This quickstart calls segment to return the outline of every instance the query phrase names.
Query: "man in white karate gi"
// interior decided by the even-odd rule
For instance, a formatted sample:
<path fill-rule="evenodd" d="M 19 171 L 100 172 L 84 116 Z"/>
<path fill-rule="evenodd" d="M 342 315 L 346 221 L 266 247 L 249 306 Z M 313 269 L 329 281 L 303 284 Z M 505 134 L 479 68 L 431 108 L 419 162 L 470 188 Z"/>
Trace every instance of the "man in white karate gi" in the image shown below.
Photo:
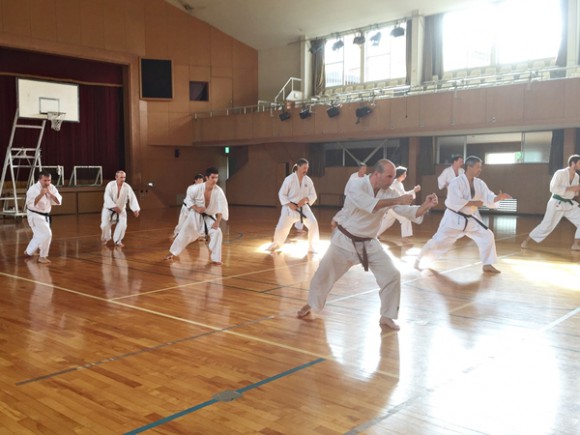
<path fill-rule="evenodd" d="M 50 225 L 50 213 L 53 205 L 61 205 L 62 201 L 62 197 L 55 186 L 51 184 L 51 174 L 47 171 L 40 171 L 37 182 L 28 189 L 26 195 L 27 220 L 33 233 L 33 237 L 24 252 L 25 257 L 30 258 L 39 250 L 38 263 L 50 263 L 48 256 L 52 237 L 52 233 Z"/>
<path fill-rule="evenodd" d="M 190 208 L 189 214 L 182 228 L 170 247 L 169 253 L 164 259 L 171 260 L 176 256 L 180 255 L 187 246 L 194 241 L 205 234 L 209 239 L 208 247 L 210 251 L 211 264 L 222 265 L 222 250 L 223 234 L 219 224 L 222 220 L 227 221 L 229 218 L 229 212 L 227 200 L 223 191 L 217 184 L 219 177 L 219 172 L 217 168 L 211 167 L 206 170 L 207 181 L 201 184 L 195 185 L 192 194 L 193 205 Z"/>
<path fill-rule="evenodd" d="M 367 173 L 367 169 L 368 169 L 366 164 L 362 162 L 360 162 L 358 166 L 358 171 L 351 174 L 345 186 L 344 194 L 346 197 L 348 185 L 352 180 L 355 180 L 359 178 L 365 177 Z"/>
<path fill-rule="evenodd" d="M 570 156 L 568 160 L 568 167 L 555 172 L 550 183 L 550 191 L 552 194 L 547 204 L 546 211 L 543 219 L 539 225 L 530 232 L 529 236 L 521 243 L 521 248 L 526 249 L 530 240 L 540 243 L 553 231 L 563 217 L 567 218 L 570 222 L 576 226 L 574 241 L 570 250 L 580 251 L 580 209 L 577 202 L 574 198 L 580 194 L 580 188 L 578 171 L 580 171 L 580 155 L 576 154 Z"/>
<path fill-rule="evenodd" d="M 393 209 L 389 209 L 382 219 L 380 227 L 377 236 L 379 236 L 385 231 L 392 226 L 396 219 L 399 221 L 401 226 L 401 237 L 404 239 L 413 236 L 412 222 L 408 219 L 397 214 Z M 412 189 L 408 191 L 405 191 L 403 183 L 407 176 L 407 167 L 400 166 L 396 168 L 395 179 L 390 187 L 394 191 L 401 196 L 409 194 L 414 200 L 416 197 L 416 192 L 421 191 L 421 186 L 417 185 Z"/>
<path fill-rule="evenodd" d="M 101 241 L 105 246 L 112 238 L 115 246 L 120 247 L 124 247 L 123 240 L 127 227 L 127 213 L 126 208 L 128 204 L 135 217 L 139 217 L 140 211 L 140 207 L 135 194 L 130 185 L 125 182 L 126 178 L 126 173 L 120 169 L 115 175 L 115 180 L 109 182 L 105 188 L 104 197 L 104 203 L 101 216 L 101 223 L 100 227 L 102 232 Z M 112 237 L 112 225 L 116 225 L 113 236 Z"/>
<path fill-rule="evenodd" d="M 461 155 L 457 155 L 452 157 L 452 164 L 448 167 L 442 171 L 438 178 L 438 186 L 440 190 L 446 189 L 451 181 L 455 178 L 461 175 L 465 172 L 462 167 L 464 163 L 464 159 Z"/>
<path fill-rule="evenodd" d="M 437 204 L 437 195 L 429 194 L 422 206 L 410 206 L 413 199 L 411 195 L 400 196 L 389 188 L 395 177 L 395 166 L 390 160 L 382 159 L 377 162 L 371 175 L 354 181 L 350 184 L 343 209 L 337 216 L 337 230 L 333 233 L 330 246 L 320 263 L 319 267 L 312 279 L 309 290 L 308 303 L 298 311 L 297 316 L 303 318 L 310 314 L 312 310 L 321 311 L 324 307 L 329 293 L 336 282 L 353 266 L 360 263 L 366 271 L 370 268 L 378 284 L 381 304 L 380 311 L 380 324 L 395 330 L 401 329 L 395 321 L 398 316 L 400 298 L 401 276 L 399 271 L 376 237 L 380 223 L 385 212 L 391 207 L 399 214 L 417 223 L 421 223 L 426 212 Z"/>
<path fill-rule="evenodd" d="M 193 204 L 192 193 L 196 185 L 203 183 L 205 177 L 201 174 L 196 174 L 194 178 L 194 184 L 188 186 L 182 205 L 178 219 L 178 223 L 175 228 L 173 234 L 171 235 L 171 239 L 175 238 L 184 224 L 187 217 L 189 213 L 190 209 Z"/>
<path fill-rule="evenodd" d="M 300 221 L 308 228 L 308 236 L 309 252 L 316 252 L 319 241 L 319 232 L 318 223 L 310 207 L 316 201 L 317 197 L 312 180 L 306 174 L 309 168 L 309 162 L 305 159 L 299 159 L 296 164 L 298 169 L 293 173 L 286 177 L 279 191 L 279 199 L 282 206 L 281 215 L 275 230 L 272 244 L 267 249 L 272 252 L 281 249 L 290 230 L 293 224 Z"/>
<path fill-rule="evenodd" d="M 478 209 L 484 205 L 490 208 L 497 208 L 497 203 L 502 200 L 512 198 L 509 194 L 500 192 L 497 196 L 490 190 L 484 181 L 478 178 L 482 170 L 482 160 L 475 156 L 469 156 L 465 162 L 466 170 L 464 174 L 453 179 L 448 186 L 448 193 L 445 202 L 446 209 L 436 234 L 429 240 L 420 253 L 415 263 L 417 269 L 421 269 L 421 262 L 423 258 L 439 257 L 449 250 L 457 239 L 467 236 L 475 241 L 479 249 L 482 265 L 482 271 L 490 273 L 501 273 L 493 265 L 497 260 L 495 241 L 493 232 L 483 223 Z"/>

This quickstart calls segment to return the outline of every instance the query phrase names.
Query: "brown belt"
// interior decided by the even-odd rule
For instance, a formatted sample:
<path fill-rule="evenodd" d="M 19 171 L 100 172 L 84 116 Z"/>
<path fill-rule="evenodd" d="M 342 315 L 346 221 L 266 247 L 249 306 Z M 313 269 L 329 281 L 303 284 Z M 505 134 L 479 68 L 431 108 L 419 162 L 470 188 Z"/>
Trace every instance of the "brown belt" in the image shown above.
<path fill-rule="evenodd" d="M 366 249 L 366 244 L 364 243 L 372 240 L 375 238 L 365 238 L 356 236 L 352 234 L 340 225 L 337 225 L 337 228 L 346 236 L 352 241 L 356 253 L 365 271 L 368 271 L 368 257 Z M 359 253 L 356 247 L 356 242 L 363 243 L 362 257 Z"/>

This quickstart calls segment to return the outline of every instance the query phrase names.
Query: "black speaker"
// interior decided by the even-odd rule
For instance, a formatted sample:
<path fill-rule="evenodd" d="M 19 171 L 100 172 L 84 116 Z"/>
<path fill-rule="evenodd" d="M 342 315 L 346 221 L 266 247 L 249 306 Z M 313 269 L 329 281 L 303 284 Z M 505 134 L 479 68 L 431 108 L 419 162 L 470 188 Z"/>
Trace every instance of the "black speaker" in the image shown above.
<path fill-rule="evenodd" d="M 310 117 L 312 116 L 312 112 L 308 109 L 305 109 L 300 112 L 299 111 L 299 115 L 301 119 L 305 119 Z"/>
<path fill-rule="evenodd" d="M 335 106 L 333 106 L 328 109 L 327 110 L 327 114 L 330 118 L 338 116 L 340 113 L 340 111 L 339 107 Z"/>
<path fill-rule="evenodd" d="M 372 111 L 372 109 L 371 108 L 367 106 L 362 106 L 364 107 L 357 108 L 356 111 L 356 116 L 357 118 L 361 118 L 366 116 L 370 114 Z"/>
<path fill-rule="evenodd" d="M 289 112 L 284 111 L 279 115 L 279 119 L 282 121 L 285 121 L 291 118 L 291 116 Z"/>

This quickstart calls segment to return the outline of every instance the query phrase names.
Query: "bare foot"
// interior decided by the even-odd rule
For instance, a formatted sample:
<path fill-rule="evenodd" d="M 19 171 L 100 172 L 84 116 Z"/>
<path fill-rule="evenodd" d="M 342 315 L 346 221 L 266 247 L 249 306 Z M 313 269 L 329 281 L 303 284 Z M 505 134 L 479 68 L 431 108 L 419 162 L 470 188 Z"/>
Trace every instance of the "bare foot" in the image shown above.
<path fill-rule="evenodd" d="M 46 264 L 47 263 L 51 263 L 51 261 L 46 257 L 39 257 L 38 259 L 38 263 L 42 263 Z"/>
<path fill-rule="evenodd" d="M 171 254 L 169 254 L 165 256 L 164 259 L 165 260 L 173 260 L 174 258 L 175 257 Z"/>
<path fill-rule="evenodd" d="M 529 240 L 531 239 L 529 237 L 525 239 L 521 244 L 521 249 L 527 249 Z"/>
<path fill-rule="evenodd" d="M 104 245 L 108 245 L 107 244 L 109 240 L 107 240 L 101 239 L 101 243 Z"/>
<path fill-rule="evenodd" d="M 118 242 L 114 244 L 116 245 L 114 246 L 122 248 L 125 246 L 122 242 Z"/>
<path fill-rule="evenodd" d="M 379 324 L 382 326 L 385 326 L 395 331 L 401 330 L 400 329 L 400 327 L 393 319 L 382 316 L 381 316 Z"/>
<path fill-rule="evenodd" d="M 501 271 L 497 269 L 492 265 L 491 264 L 487 264 L 482 267 L 483 272 L 489 273 L 493 273 L 498 274 L 496 273 L 501 273 Z"/>
<path fill-rule="evenodd" d="M 277 244 L 273 243 L 267 247 L 266 250 L 272 252 L 274 252 L 280 249 L 280 248 Z"/>
<path fill-rule="evenodd" d="M 306 304 L 301 309 L 297 311 L 297 317 L 299 318 L 303 318 L 307 316 L 311 313 L 311 309 L 310 305 Z"/>

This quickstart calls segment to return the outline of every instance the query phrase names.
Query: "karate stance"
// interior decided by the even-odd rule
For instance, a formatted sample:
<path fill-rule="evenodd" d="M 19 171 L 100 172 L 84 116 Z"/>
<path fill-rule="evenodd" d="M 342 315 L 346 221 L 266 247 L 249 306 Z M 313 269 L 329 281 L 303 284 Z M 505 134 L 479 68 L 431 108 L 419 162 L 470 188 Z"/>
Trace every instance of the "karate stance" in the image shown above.
<path fill-rule="evenodd" d="M 308 236 L 309 252 L 316 252 L 319 241 L 319 234 L 318 223 L 312 212 L 310 207 L 315 201 L 317 197 L 312 180 L 306 174 L 309 168 L 309 162 L 305 159 L 299 159 L 297 162 L 297 170 L 293 173 L 286 177 L 279 191 L 279 198 L 282 205 L 281 215 L 275 230 L 272 244 L 267 249 L 270 251 L 275 251 L 281 249 L 292 226 L 296 222 L 301 221 L 308 229 Z"/>
<path fill-rule="evenodd" d="M 437 195 L 430 194 L 421 206 L 408 206 L 412 201 L 412 195 L 400 196 L 389 188 L 395 177 L 395 165 L 388 160 L 382 159 L 377 162 L 371 175 L 353 181 L 349 186 L 344 207 L 337 215 L 337 230 L 333 233 L 330 246 L 320 263 L 319 267 L 314 275 L 309 288 L 308 303 L 298 311 L 297 316 L 302 318 L 310 314 L 312 310 L 319 311 L 324 308 L 328 295 L 336 282 L 353 266 L 360 263 L 366 271 L 370 268 L 380 288 L 379 295 L 381 303 L 380 312 L 380 323 L 394 330 L 400 329 L 395 320 L 398 316 L 401 283 L 399 271 L 376 237 L 384 213 L 391 207 L 399 214 L 417 223 L 421 223 L 426 212 L 437 204 Z"/>
<path fill-rule="evenodd" d="M 457 155 L 452 157 L 452 165 L 448 167 L 442 171 L 438 178 L 438 186 L 440 190 L 446 189 L 451 181 L 455 178 L 461 175 L 466 171 L 462 168 L 464 161 L 463 156 Z"/>
<path fill-rule="evenodd" d="M 191 194 L 196 185 L 200 184 L 204 182 L 204 176 L 201 174 L 196 174 L 194 178 L 194 184 L 189 186 L 186 191 L 186 194 L 183 201 L 178 220 L 178 224 L 177 224 L 171 237 L 173 239 L 177 236 L 180 230 L 183 226 L 188 215 L 190 209 L 193 204 Z"/>
<path fill-rule="evenodd" d="M 484 272 L 493 273 L 501 273 L 493 265 L 497 259 L 494 234 L 482 221 L 478 208 L 484 205 L 490 208 L 496 208 L 499 201 L 511 198 L 509 194 L 501 192 L 496 196 L 481 179 L 477 178 L 482 170 L 482 160 L 475 156 L 470 156 L 465 160 L 466 172 L 452 180 L 448 186 L 448 193 L 445 202 L 446 209 L 437 231 L 431 240 L 424 246 L 415 263 L 415 268 L 420 269 L 420 263 L 423 257 L 441 256 L 451 248 L 455 241 L 466 235 L 477 243 L 479 250 Z"/>
<path fill-rule="evenodd" d="M 113 237 L 114 245 L 118 247 L 124 247 L 123 240 L 127 227 L 127 214 L 126 207 L 128 203 L 135 217 L 139 217 L 140 207 L 133 190 L 129 184 L 125 183 L 126 175 L 124 171 L 120 170 L 115 173 L 115 180 L 109 182 L 105 188 L 104 199 L 104 203 L 101 216 L 101 223 L 100 227 L 102 231 L 101 240 L 105 246 L 111 239 L 112 226 L 116 225 Z"/>
<path fill-rule="evenodd" d="M 576 171 L 580 171 L 580 155 L 575 154 L 569 157 L 568 162 L 568 167 L 555 172 L 550 183 L 550 191 L 552 195 L 547 204 L 546 211 L 543 219 L 539 225 L 531 231 L 528 237 L 521 243 L 521 248 L 526 249 L 530 240 L 540 243 L 553 231 L 563 217 L 566 217 L 570 222 L 576 226 L 574 241 L 570 250 L 580 251 L 580 209 L 577 201 L 573 199 L 580 194 L 579 176 Z"/>
<path fill-rule="evenodd" d="M 27 220 L 30 227 L 33 233 L 33 237 L 24 252 L 25 257 L 32 257 L 38 249 L 40 253 L 38 260 L 39 263 L 50 263 L 48 257 L 52 236 L 52 232 L 50 226 L 50 214 L 52 205 L 61 205 L 62 201 L 62 197 L 55 186 L 51 184 L 51 174 L 46 171 L 40 171 L 37 182 L 28 189 L 26 194 Z"/>
<path fill-rule="evenodd" d="M 195 185 L 191 195 L 192 203 L 189 213 L 183 226 L 169 249 L 169 253 L 164 259 L 171 260 L 176 256 L 180 255 L 188 245 L 205 234 L 209 239 L 209 243 L 210 257 L 212 264 L 222 265 L 222 248 L 223 234 L 220 228 L 220 223 L 222 220 L 227 221 L 229 217 L 229 212 L 227 200 L 223 191 L 217 184 L 219 177 L 219 170 L 213 167 L 209 167 L 206 172 L 207 182 Z"/>
<path fill-rule="evenodd" d="M 378 232 L 377 237 L 391 227 L 396 220 L 398 220 L 401 226 L 401 238 L 407 238 L 413 236 L 412 222 L 408 219 L 397 214 L 393 209 L 389 209 L 383 218 Z M 395 179 L 390 187 L 393 190 L 399 195 L 411 195 L 414 200 L 416 197 L 416 192 L 421 191 L 421 186 L 417 185 L 412 189 L 408 191 L 405 191 L 403 183 L 407 176 L 407 167 L 400 166 L 396 168 Z"/>

